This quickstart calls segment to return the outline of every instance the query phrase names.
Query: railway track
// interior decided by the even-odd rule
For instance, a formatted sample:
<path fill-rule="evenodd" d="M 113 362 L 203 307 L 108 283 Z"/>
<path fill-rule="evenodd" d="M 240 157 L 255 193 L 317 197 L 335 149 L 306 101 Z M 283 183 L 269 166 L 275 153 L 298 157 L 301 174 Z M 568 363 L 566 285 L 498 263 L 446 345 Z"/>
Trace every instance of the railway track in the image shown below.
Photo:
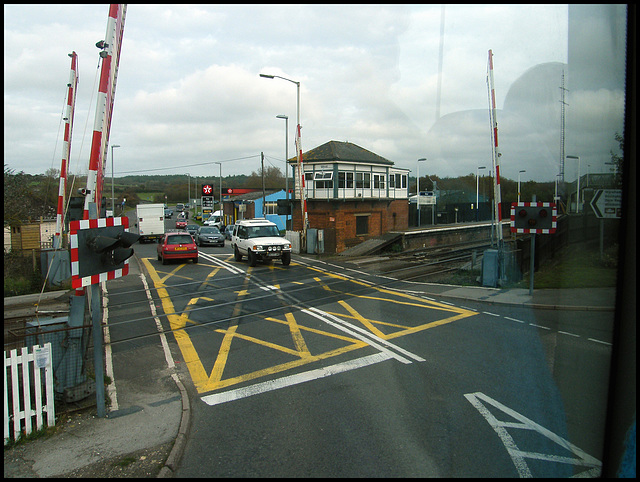
<path fill-rule="evenodd" d="M 39 303 L 31 300 L 22 302 L 13 302 L 9 303 L 5 302 L 4 309 L 4 350 L 18 349 L 24 346 L 24 340 L 27 335 L 33 334 L 33 330 L 29 325 L 35 323 L 39 320 L 48 320 L 55 318 L 68 316 L 69 309 L 69 305 L 66 299 L 58 297 L 53 299 L 42 299 Z"/>
<path fill-rule="evenodd" d="M 443 276 L 460 270 L 479 267 L 484 250 L 491 247 L 491 242 L 469 242 L 440 246 L 426 247 L 388 256 L 384 258 L 377 258 L 377 263 L 369 262 L 370 269 L 378 273 L 404 280 L 425 281 L 432 281 L 437 280 Z"/>

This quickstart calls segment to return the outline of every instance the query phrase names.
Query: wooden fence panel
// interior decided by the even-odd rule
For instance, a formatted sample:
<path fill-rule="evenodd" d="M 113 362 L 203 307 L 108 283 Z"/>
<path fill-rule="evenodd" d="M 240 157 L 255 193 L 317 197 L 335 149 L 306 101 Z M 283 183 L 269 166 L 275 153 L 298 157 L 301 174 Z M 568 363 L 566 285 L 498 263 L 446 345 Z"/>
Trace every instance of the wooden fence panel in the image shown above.
<path fill-rule="evenodd" d="M 51 344 L 47 343 L 43 346 L 36 345 L 31 347 L 31 354 L 27 347 L 21 349 L 19 355 L 17 350 L 11 350 L 8 357 L 5 350 L 4 355 L 4 445 L 11 439 L 18 440 L 22 434 L 27 435 L 34 431 L 34 416 L 35 418 L 35 430 L 43 429 L 45 413 L 48 427 L 55 426 L 55 417 L 53 371 Z M 41 376 L 41 369 L 45 369 L 44 384 L 45 394 L 42 393 L 43 383 Z M 33 397 L 31 389 L 33 385 Z"/>

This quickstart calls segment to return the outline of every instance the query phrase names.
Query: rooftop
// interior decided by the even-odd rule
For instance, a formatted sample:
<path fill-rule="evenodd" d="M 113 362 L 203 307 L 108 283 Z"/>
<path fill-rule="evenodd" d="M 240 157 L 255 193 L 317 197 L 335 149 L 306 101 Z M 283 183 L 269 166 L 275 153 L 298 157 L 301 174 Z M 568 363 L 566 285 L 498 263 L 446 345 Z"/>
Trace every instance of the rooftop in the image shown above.
<path fill-rule="evenodd" d="M 393 162 L 380 156 L 357 145 L 348 142 L 334 141 L 330 141 L 303 154 L 303 162 L 333 162 L 338 161 L 358 163 L 375 164 L 393 166 Z M 296 157 L 289 159 L 289 163 L 296 163 Z"/>

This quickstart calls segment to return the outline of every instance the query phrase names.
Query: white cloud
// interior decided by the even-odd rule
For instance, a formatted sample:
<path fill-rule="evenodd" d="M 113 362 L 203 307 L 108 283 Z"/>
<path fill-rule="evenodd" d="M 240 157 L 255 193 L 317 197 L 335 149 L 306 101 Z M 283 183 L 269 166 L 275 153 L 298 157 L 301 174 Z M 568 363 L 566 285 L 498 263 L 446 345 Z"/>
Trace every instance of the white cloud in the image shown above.
<path fill-rule="evenodd" d="M 304 149 L 311 149 L 330 140 L 348 140 L 412 170 L 418 157 L 434 158 L 428 172 L 451 177 L 475 171 L 478 162 L 491 162 L 486 74 L 488 50 L 493 49 L 501 147 L 506 162 L 540 164 L 535 175 L 549 180 L 549 164 L 557 163 L 559 152 L 558 116 L 559 80 L 548 74 L 543 92 L 529 83 L 538 65 L 566 64 L 570 57 L 576 59 L 566 81 L 571 90 L 570 111 L 581 119 L 567 121 L 567 141 L 593 150 L 594 160 L 607 154 L 621 125 L 622 91 L 611 90 L 621 77 L 605 78 L 591 66 L 581 66 L 580 45 L 594 45 L 599 41 L 581 26 L 588 25 L 615 51 L 620 36 L 601 29 L 601 10 L 562 6 L 446 5 L 440 99 L 437 95 L 441 6 L 327 5 L 194 5 L 180 6 L 128 5 L 110 142 L 121 145 L 116 172 L 173 167 L 164 173 L 185 171 L 187 165 L 212 163 L 188 168 L 194 176 L 217 172 L 216 161 L 249 158 L 224 164 L 230 175 L 258 170 L 260 152 L 277 159 L 283 158 L 284 128 L 277 114 L 289 115 L 289 155 L 293 155 L 296 118 L 296 86 L 281 79 L 260 79 L 259 73 L 275 74 L 300 82 L 300 105 Z M 56 140 L 69 74 L 69 51 L 78 52 L 80 80 L 77 99 L 72 161 L 76 152 L 79 166 L 88 165 L 89 142 L 96 100 L 97 49 L 94 44 L 105 35 L 108 8 L 103 5 L 5 6 L 5 164 L 34 174 L 59 165 L 61 141 Z M 604 85 L 584 89 L 571 83 L 587 74 Z M 569 42 L 568 31 L 575 31 L 581 41 Z M 603 141 L 597 142 L 593 125 L 599 125 Z M 545 103 L 529 100 L 546 93 Z M 442 119 L 435 123 L 438 105 Z M 601 86 L 610 93 L 597 93 Z"/>

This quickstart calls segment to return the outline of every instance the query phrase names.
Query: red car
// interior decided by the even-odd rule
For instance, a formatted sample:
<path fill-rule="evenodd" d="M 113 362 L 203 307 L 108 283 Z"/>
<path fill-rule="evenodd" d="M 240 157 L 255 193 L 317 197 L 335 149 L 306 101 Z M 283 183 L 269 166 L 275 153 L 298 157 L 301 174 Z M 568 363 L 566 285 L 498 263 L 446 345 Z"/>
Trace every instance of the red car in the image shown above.
<path fill-rule="evenodd" d="M 198 262 L 198 249 L 191 235 L 187 232 L 172 232 L 164 235 L 157 247 L 157 255 L 158 261 L 162 261 L 162 264 L 166 264 L 170 260 L 174 259 L 185 260 L 192 259 L 194 264 Z"/>
<path fill-rule="evenodd" d="M 176 229 L 186 229 L 187 223 L 187 222 L 183 217 L 182 219 L 178 219 L 176 222 Z"/>

